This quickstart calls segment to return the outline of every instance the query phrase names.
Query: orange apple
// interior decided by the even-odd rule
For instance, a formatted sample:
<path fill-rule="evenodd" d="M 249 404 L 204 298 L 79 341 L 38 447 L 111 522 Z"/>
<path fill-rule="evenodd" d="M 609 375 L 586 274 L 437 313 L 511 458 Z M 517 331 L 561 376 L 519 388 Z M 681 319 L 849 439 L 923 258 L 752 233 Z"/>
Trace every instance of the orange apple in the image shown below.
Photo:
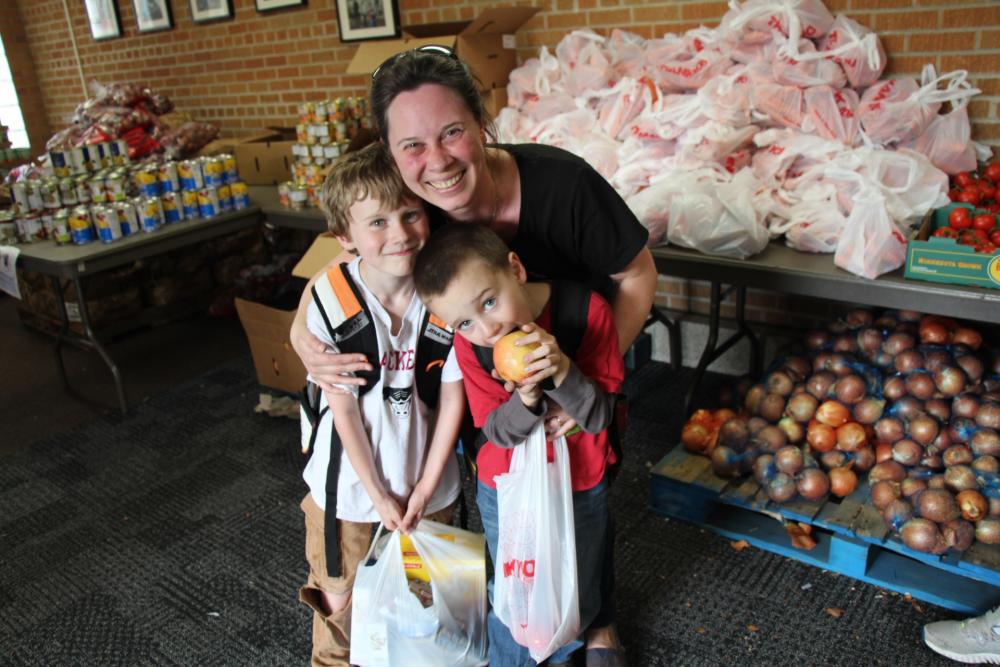
<path fill-rule="evenodd" d="M 499 375 L 505 380 L 518 384 L 524 381 L 530 375 L 524 370 L 528 363 L 524 357 L 540 346 L 536 343 L 516 346 L 515 342 L 528 334 L 518 330 L 514 330 L 501 338 L 493 348 L 493 357 L 494 365 Z"/>

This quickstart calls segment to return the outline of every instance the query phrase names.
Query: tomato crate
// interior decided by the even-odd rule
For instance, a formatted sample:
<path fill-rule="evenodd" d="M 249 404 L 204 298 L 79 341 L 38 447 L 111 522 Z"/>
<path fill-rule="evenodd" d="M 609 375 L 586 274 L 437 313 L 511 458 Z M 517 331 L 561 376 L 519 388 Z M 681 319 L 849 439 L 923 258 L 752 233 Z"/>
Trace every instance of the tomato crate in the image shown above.
<path fill-rule="evenodd" d="M 963 553 L 949 552 L 943 555 L 921 553 L 906 547 L 895 534 L 890 533 L 880 513 L 869 501 L 869 487 L 863 483 L 850 495 L 842 499 L 832 497 L 822 502 L 794 501 L 781 504 L 772 503 L 752 475 L 730 480 L 715 476 L 708 458 L 690 454 L 678 445 L 654 466 L 651 472 L 650 508 L 657 513 L 703 527 L 733 540 L 744 540 L 758 548 L 857 579 L 962 613 L 979 614 L 1000 604 L 1000 546 L 977 543 Z M 809 524 L 816 545 L 811 551 L 793 547 L 784 525 L 791 522 Z"/>
<path fill-rule="evenodd" d="M 960 244 L 956 238 L 934 236 L 934 231 L 949 227 L 949 217 L 952 211 L 958 208 L 974 209 L 970 204 L 954 203 L 930 212 L 923 221 L 916 237 L 909 240 L 904 273 L 905 278 L 934 282 L 967 285 L 996 289 L 1000 289 L 1000 250 L 990 254 L 979 252 L 972 246 Z M 995 230 L 997 226 L 997 216 L 993 216 Z"/>

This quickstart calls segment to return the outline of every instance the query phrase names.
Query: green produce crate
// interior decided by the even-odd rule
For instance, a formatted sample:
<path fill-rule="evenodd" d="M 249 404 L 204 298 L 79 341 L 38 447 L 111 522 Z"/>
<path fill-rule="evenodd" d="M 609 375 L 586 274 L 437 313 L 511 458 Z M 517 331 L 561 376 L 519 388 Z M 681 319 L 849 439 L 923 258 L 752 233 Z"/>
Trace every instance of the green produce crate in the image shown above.
<path fill-rule="evenodd" d="M 970 246 L 958 244 L 956 239 L 931 236 L 936 229 L 948 226 L 948 215 L 957 207 L 974 208 L 968 204 L 954 203 L 931 212 L 924 220 L 915 238 L 909 240 L 904 274 L 905 278 L 934 282 L 957 284 L 1000 289 L 1000 250 L 991 254 L 978 253 Z"/>

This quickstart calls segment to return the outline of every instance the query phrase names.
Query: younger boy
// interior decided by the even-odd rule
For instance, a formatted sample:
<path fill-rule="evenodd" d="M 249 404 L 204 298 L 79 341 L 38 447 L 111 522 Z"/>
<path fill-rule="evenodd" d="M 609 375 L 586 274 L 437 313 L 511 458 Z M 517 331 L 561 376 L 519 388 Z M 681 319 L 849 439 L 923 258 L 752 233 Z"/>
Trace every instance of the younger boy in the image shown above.
<path fill-rule="evenodd" d="M 310 491 L 302 503 L 306 528 L 306 556 L 310 566 L 309 580 L 300 592 L 300 599 L 314 609 L 312 665 L 349 665 L 351 593 L 358 564 L 369 548 L 373 523 L 381 521 L 388 530 L 410 531 L 423 516 L 447 523 L 461 486 L 453 450 L 465 407 L 461 375 L 451 345 L 451 332 L 430 315 L 415 293 L 412 274 L 416 256 L 429 236 L 429 224 L 420 200 L 405 187 L 392 160 L 377 143 L 341 158 L 326 179 L 321 197 L 329 228 L 346 250 L 358 256 L 348 264 L 337 265 L 316 281 L 307 319 L 309 329 L 335 352 L 366 351 L 371 359 L 381 359 L 363 387 L 343 384 L 343 393 L 328 392 L 318 395 L 313 385 L 310 389 L 318 402 L 303 413 L 303 442 L 314 449 L 303 475 Z"/>
<path fill-rule="evenodd" d="M 625 375 L 611 308 L 603 298 L 578 286 L 561 283 L 527 282 L 526 271 L 519 259 L 488 226 L 455 223 L 435 232 L 419 255 L 414 272 L 418 294 L 435 314 L 460 334 L 454 345 L 475 425 L 481 428 L 487 440 L 477 454 L 477 499 L 491 556 L 496 564 L 498 533 L 498 514 L 495 476 L 508 472 L 514 449 L 545 419 L 549 430 L 563 434 L 576 424 L 583 430 L 568 436 L 576 532 L 581 627 L 586 628 L 587 664 L 624 665 L 624 656 L 613 623 L 612 531 L 606 471 L 615 461 L 607 430 L 612 421 L 615 396 Z M 530 375 L 520 386 L 502 382 L 483 367 L 481 348 L 492 348 L 500 338 L 516 328 L 528 333 L 520 342 L 541 344 L 528 357 Z M 568 358 L 553 335 L 554 302 L 581 294 L 586 323 L 574 359 Z M 515 643 L 508 629 L 491 612 L 488 620 L 491 664 L 534 665 L 526 648 Z M 559 649 L 548 661 L 549 665 L 565 663 L 581 643 L 576 641 Z"/>

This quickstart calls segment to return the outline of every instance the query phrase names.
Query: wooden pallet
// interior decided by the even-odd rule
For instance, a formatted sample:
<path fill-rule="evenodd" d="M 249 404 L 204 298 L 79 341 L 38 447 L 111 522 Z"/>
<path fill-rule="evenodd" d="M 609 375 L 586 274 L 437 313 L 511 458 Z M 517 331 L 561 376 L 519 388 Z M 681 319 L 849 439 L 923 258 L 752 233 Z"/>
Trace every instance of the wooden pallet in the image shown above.
<path fill-rule="evenodd" d="M 879 512 L 869 503 L 869 487 L 864 483 L 851 495 L 843 499 L 832 498 L 823 502 L 795 501 L 778 505 L 772 502 L 751 476 L 728 481 L 715 475 L 708 458 L 689 454 L 678 445 L 652 468 L 650 504 L 652 511 L 698 525 L 735 540 L 744 540 L 757 547 L 864 581 L 966 614 L 979 614 L 1000 604 L 1000 546 L 977 543 L 967 551 L 939 556 L 917 552 L 905 546 L 886 526 Z M 812 536 L 818 544 L 811 551 L 794 548 L 784 527 L 785 522 L 800 522 L 812 526 Z"/>

